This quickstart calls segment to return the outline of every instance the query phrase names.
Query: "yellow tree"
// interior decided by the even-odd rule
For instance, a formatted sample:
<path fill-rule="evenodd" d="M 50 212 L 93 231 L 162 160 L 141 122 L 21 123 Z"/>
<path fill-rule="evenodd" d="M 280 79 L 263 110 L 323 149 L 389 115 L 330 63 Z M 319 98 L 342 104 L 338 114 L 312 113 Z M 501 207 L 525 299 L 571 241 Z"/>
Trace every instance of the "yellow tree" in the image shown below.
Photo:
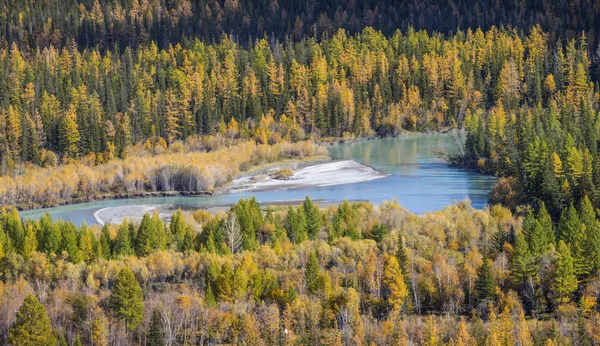
<path fill-rule="evenodd" d="M 400 310 L 408 294 L 408 290 L 403 278 L 402 272 L 399 264 L 395 256 L 390 256 L 386 254 L 385 257 L 383 282 L 388 292 L 388 303 L 395 310 Z"/>

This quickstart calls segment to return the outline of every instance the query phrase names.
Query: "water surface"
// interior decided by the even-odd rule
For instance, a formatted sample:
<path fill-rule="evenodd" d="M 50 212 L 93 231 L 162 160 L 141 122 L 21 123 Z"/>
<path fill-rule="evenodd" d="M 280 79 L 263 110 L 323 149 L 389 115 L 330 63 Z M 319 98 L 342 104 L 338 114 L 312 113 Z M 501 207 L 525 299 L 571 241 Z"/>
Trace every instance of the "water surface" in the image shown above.
<path fill-rule="evenodd" d="M 203 197 L 153 197 L 137 199 L 110 200 L 70 205 L 20 212 L 24 218 L 38 218 L 48 211 L 54 219 L 70 220 L 77 224 L 85 222 L 92 224 L 98 223 L 93 215 L 98 210 L 109 207 L 130 205 L 163 204 L 195 208 L 234 203 L 241 198 L 256 197 L 259 202 L 273 202 L 303 200 L 307 194 L 313 199 L 329 201 L 356 200 L 367 200 L 377 204 L 386 201 L 397 199 L 401 205 L 416 213 L 420 213 L 438 210 L 457 201 L 469 199 L 475 208 L 482 208 L 486 205 L 489 192 L 496 181 L 494 177 L 487 176 L 448 166 L 444 161 L 437 156 L 436 152 L 454 153 L 458 148 L 457 144 L 464 137 L 456 133 L 432 134 L 410 135 L 393 138 L 369 140 L 346 144 L 337 144 L 329 147 L 330 156 L 334 159 L 352 159 L 390 175 L 384 178 L 365 182 L 342 185 L 285 190 L 252 192 L 242 192 Z"/>

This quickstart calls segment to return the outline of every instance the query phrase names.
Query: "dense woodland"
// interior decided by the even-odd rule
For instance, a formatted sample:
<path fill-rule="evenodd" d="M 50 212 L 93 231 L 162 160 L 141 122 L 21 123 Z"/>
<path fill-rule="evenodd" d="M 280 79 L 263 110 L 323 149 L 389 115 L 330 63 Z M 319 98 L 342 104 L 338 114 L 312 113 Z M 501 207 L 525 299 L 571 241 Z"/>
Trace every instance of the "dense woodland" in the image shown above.
<path fill-rule="evenodd" d="M 385 202 L 376 207 L 368 203 L 344 204 L 320 210 L 308 197 L 300 206 L 260 208 L 255 199 L 241 200 L 227 212 L 215 215 L 202 210 L 190 213 L 175 212 L 169 223 L 147 213 L 140 221 L 100 227 L 77 226 L 67 221 L 54 221 L 47 215 L 36 221 L 22 221 L 15 210 L 0 213 L 0 313 L 0 341 L 16 345 L 182 345 L 241 344 L 290 345 L 309 344 L 332 345 L 595 345 L 600 338 L 598 300 L 600 293 L 600 223 L 589 199 L 585 198 L 577 208 L 569 208 L 556 227 L 545 207 L 516 219 L 507 208 L 496 206 L 477 211 L 465 202 L 422 216 L 412 214 L 395 203 Z"/>
<path fill-rule="evenodd" d="M 600 205 L 600 1 L 554 1 L 418 1 L 78 0 L 0 0 L 0 205 L 12 206 L 0 212 L 0 345 L 306 345 L 600 345 L 600 222 L 597 215 Z M 140 196 L 150 193 L 211 193 L 251 167 L 282 160 L 314 158 L 325 153 L 314 141 L 395 135 L 407 131 L 438 131 L 465 127 L 458 156 L 448 158 L 451 163 L 501 177 L 490 198 L 500 204 L 476 211 L 466 201 L 433 213 L 415 216 L 395 203 L 347 203 L 321 210 L 307 198 L 300 206 L 261 208 L 255 199 L 241 200 L 225 213 L 177 212 L 166 223 L 156 214 L 120 224 L 89 227 L 45 216 L 38 220 L 22 220 L 15 209 L 122 196 Z"/>
<path fill-rule="evenodd" d="M 162 48 L 196 38 L 209 42 L 221 40 L 223 34 L 233 34 L 236 41 L 244 44 L 267 35 L 283 41 L 288 38 L 298 40 L 304 37 L 325 38 L 334 34 L 339 28 L 354 33 L 361 31 L 364 27 L 371 26 L 390 36 L 398 29 L 406 30 L 410 27 L 447 34 L 470 28 L 488 29 L 492 26 L 510 26 L 524 31 L 539 23 L 556 41 L 557 37 L 574 38 L 583 31 L 590 32 L 592 43 L 597 36 L 600 25 L 600 3 L 596 0 L 569 1 L 565 0 L 546 1 L 526 0 L 482 1 L 456 0 L 359 0 L 302 1 L 282 0 L 102 0 L 1 0 L 0 5 L 2 12 L 0 19 L 0 35 L 5 43 L 15 42 L 21 47 L 64 46 L 74 40 L 79 46 L 109 49 L 116 45 L 121 48 L 155 42 Z"/>

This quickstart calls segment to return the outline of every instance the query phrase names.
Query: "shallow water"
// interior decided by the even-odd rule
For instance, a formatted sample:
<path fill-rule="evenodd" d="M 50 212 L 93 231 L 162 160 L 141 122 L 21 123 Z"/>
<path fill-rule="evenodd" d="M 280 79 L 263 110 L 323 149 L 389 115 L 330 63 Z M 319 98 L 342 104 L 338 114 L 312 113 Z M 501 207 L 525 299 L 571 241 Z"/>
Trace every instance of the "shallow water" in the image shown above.
<path fill-rule="evenodd" d="M 397 199 L 401 205 L 416 213 L 438 210 L 457 201 L 469 199 L 474 207 L 482 208 L 486 205 L 489 192 L 496 181 L 494 177 L 487 176 L 447 166 L 445 162 L 436 156 L 435 152 L 440 151 L 450 153 L 458 151 L 457 142 L 462 142 L 463 133 L 448 133 L 444 134 L 431 134 L 411 135 L 393 138 L 369 140 L 348 144 L 337 144 L 329 147 L 330 156 L 334 159 L 352 159 L 390 175 L 384 178 L 359 183 L 288 190 L 249 192 L 242 192 L 205 197 L 153 197 L 149 198 L 101 201 L 20 212 L 24 218 L 38 218 L 48 211 L 54 219 L 70 220 L 77 224 L 85 222 L 92 224 L 98 223 L 93 215 L 98 210 L 109 207 L 131 205 L 159 205 L 163 204 L 186 207 L 205 207 L 233 203 L 240 199 L 255 196 L 259 202 L 269 202 L 303 200 L 307 194 L 313 199 L 329 201 L 356 200 L 367 200 L 377 204 L 383 201 Z"/>

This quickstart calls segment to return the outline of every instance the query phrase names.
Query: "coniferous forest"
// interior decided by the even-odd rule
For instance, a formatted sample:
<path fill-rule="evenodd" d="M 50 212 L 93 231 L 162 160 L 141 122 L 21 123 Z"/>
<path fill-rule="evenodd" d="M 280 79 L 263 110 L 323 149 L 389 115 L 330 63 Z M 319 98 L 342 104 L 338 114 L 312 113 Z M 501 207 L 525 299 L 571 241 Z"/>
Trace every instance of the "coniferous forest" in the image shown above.
<path fill-rule="evenodd" d="M 464 345 L 600 345 L 600 11 L 599 0 L 565 1 L 312 0 L 308 1 L 192 0 L 0 0 L 0 207 L 0 344 L 15 345 Z M 321 143 L 396 136 L 410 132 L 442 132 L 458 129 L 457 154 L 441 154 L 451 165 L 498 177 L 487 207 L 479 211 L 464 201 L 430 213 L 415 215 L 395 202 L 356 202 L 320 207 L 309 198 L 292 206 L 263 206 L 254 198 L 242 199 L 224 211 L 178 210 L 168 219 L 148 212 L 139 220 L 90 226 L 44 216 L 36 220 L 20 218 L 18 210 L 103 199 L 168 194 L 202 195 L 218 192 L 243 172 L 286 160 L 312 160 L 328 155 Z"/>

